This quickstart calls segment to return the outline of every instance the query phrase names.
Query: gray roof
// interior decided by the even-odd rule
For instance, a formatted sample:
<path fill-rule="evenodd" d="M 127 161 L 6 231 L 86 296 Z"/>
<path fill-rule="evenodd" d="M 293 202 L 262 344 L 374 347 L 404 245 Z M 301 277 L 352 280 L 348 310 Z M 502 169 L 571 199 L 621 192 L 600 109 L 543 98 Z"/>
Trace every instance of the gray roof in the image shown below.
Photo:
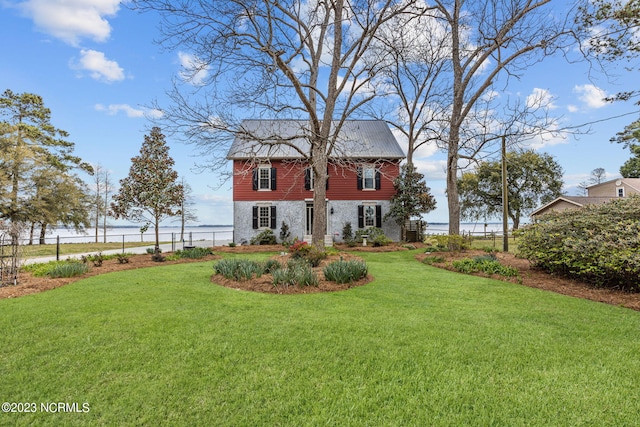
<path fill-rule="evenodd" d="M 586 205 L 593 205 L 602 204 L 610 201 L 617 198 L 615 197 L 598 197 L 576 196 L 568 196 L 564 195 L 559 197 L 539 208 L 531 212 L 530 216 L 534 216 L 546 210 L 562 201 L 570 203 L 576 205 L 576 207 L 582 207 Z"/>
<path fill-rule="evenodd" d="M 309 153 L 309 122 L 304 120 L 244 120 L 227 154 L 227 159 L 244 160 L 259 158 L 280 159 L 294 159 L 303 157 L 296 147 L 304 153 Z M 403 159 L 405 155 L 389 128 L 384 121 L 366 120 L 351 120 L 345 122 L 336 141 L 335 147 L 330 157 L 337 158 L 372 159 Z"/>

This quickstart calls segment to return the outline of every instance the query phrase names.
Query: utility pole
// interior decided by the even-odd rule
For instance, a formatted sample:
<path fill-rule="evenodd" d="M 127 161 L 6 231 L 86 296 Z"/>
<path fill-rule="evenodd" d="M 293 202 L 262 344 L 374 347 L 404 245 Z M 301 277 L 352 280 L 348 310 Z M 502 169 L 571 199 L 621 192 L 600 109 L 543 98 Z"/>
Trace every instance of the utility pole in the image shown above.
<path fill-rule="evenodd" d="M 507 177 L 506 154 L 506 137 L 504 134 L 502 137 L 502 192 L 503 214 L 503 252 L 508 252 L 508 200 Z"/>

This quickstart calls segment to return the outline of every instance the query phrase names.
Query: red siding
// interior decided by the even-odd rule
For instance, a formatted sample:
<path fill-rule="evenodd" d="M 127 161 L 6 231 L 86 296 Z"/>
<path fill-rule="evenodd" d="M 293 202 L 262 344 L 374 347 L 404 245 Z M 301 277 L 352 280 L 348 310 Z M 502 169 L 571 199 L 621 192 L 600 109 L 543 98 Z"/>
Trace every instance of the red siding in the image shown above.
<path fill-rule="evenodd" d="M 299 163 L 272 161 L 270 165 L 277 169 L 277 189 L 273 191 L 259 191 L 253 190 L 253 180 L 252 169 L 242 162 L 234 160 L 233 195 L 233 201 L 248 201 L 301 200 L 313 198 L 313 191 L 305 190 L 304 172 L 307 167 Z M 383 162 L 376 165 L 382 174 L 380 178 L 381 184 L 379 190 L 357 190 L 357 174 L 353 167 L 349 168 L 333 165 L 329 166 L 329 187 L 327 191 L 327 199 L 332 200 L 388 200 L 394 195 L 393 180 L 399 175 L 399 162 Z"/>

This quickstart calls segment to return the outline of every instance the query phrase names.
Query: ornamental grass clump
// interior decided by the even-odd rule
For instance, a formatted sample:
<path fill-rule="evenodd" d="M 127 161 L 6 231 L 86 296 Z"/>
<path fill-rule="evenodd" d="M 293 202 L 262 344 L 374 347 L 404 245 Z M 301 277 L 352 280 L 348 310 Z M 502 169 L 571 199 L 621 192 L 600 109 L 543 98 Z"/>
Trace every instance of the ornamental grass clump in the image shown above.
<path fill-rule="evenodd" d="M 84 274 L 89 271 L 89 266 L 85 263 L 72 261 L 70 262 L 64 262 L 55 266 L 48 274 L 52 278 L 66 278 L 73 277 Z"/>
<path fill-rule="evenodd" d="M 342 260 L 333 262 L 326 266 L 323 270 L 324 275 L 327 280 L 340 284 L 348 283 L 352 283 L 366 277 L 368 273 L 368 269 L 366 263 L 359 261 L 345 261 Z"/>
<path fill-rule="evenodd" d="M 478 256 L 472 259 L 468 258 L 457 260 L 452 262 L 452 266 L 458 271 L 466 274 L 482 272 L 488 274 L 496 274 L 507 277 L 513 277 L 518 276 L 519 273 L 517 269 L 509 266 L 502 265 L 493 254 L 488 255 Z"/>
<path fill-rule="evenodd" d="M 263 266 L 259 263 L 255 261 L 243 259 L 223 259 L 214 264 L 214 269 L 217 274 L 220 274 L 227 279 L 239 281 L 244 280 L 250 280 L 255 276 L 260 278 L 263 273 Z"/>
<path fill-rule="evenodd" d="M 307 261 L 292 259 L 288 263 L 286 268 L 278 269 L 272 272 L 272 284 L 275 286 L 282 286 L 286 287 L 291 286 L 297 286 L 301 287 L 312 286 L 318 286 L 318 278 Z"/>

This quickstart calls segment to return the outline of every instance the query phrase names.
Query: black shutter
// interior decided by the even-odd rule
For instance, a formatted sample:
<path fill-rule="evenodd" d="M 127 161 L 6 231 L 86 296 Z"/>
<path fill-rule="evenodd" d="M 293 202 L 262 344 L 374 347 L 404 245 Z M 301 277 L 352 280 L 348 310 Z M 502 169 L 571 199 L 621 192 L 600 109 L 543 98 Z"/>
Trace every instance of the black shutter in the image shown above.
<path fill-rule="evenodd" d="M 252 216 L 253 214 L 252 221 L 252 228 L 254 229 L 258 229 L 258 206 L 253 206 L 252 209 Z"/>
<path fill-rule="evenodd" d="M 270 209 L 270 227 L 271 229 L 275 229 L 277 228 L 276 213 L 276 206 L 271 206 Z"/>
<path fill-rule="evenodd" d="M 381 205 L 376 205 L 376 227 L 382 227 L 382 220 Z"/>
<path fill-rule="evenodd" d="M 381 180 L 380 173 L 378 169 L 376 169 L 375 172 L 375 188 L 376 190 L 380 190 L 381 186 Z"/>
<path fill-rule="evenodd" d="M 327 174 L 325 184 L 325 189 L 328 190 L 329 188 L 329 166 L 327 166 Z"/>
<path fill-rule="evenodd" d="M 253 190 L 256 191 L 258 190 L 258 170 L 256 167 L 253 171 L 252 176 Z"/>
<path fill-rule="evenodd" d="M 271 169 L 271 176 L 270 189 L 273 190 L 271 191 L 276 190 L 276 169 L 277 168 L 273 167 Z"/>
<path fill-rule="evenodd" d="M 311 190 L 311 168 L 306 168 L 305 171 L 304 182 L 304 186 L 305 190 Z"/>
<path fill-rule="evenodd" d="M 358 205 L 357 210 L 358 208 L 358 228 L 364 228 L 364 206 L 362 205 Z"/>
<path fill-rule="evenodd" d="M 362 180 L 362 173 L 363 175 L 362 167 L 358 167 L 357 170 L 357 188 L 358 190 L 362 190 L 363 189 Z"/>

